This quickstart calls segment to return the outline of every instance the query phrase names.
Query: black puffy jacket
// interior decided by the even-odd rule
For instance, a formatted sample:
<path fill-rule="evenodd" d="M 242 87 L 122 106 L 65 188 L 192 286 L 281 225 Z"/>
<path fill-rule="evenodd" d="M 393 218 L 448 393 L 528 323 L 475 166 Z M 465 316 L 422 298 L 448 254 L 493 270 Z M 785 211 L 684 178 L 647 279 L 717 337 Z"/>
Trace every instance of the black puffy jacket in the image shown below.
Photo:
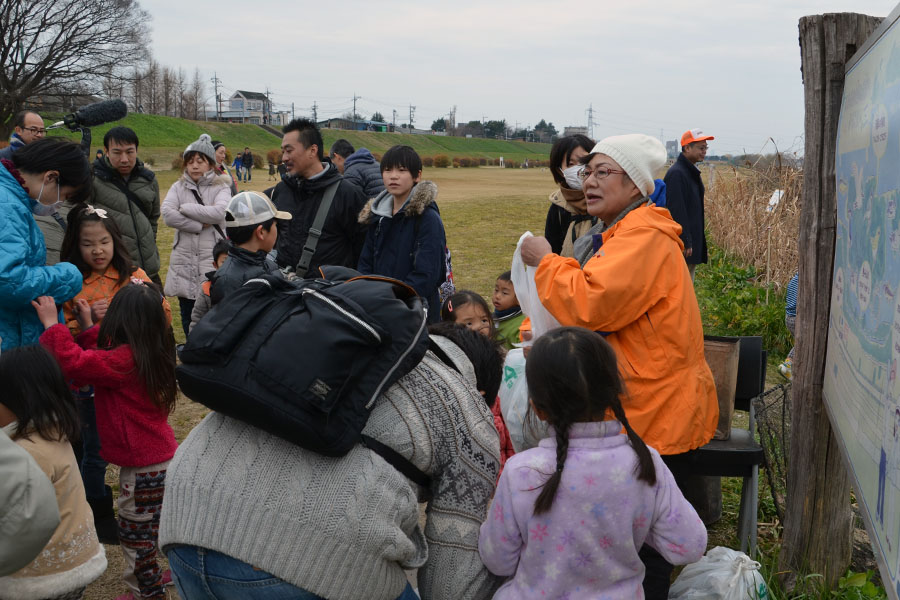
<path fill-rule="evenodd" d="M 336 180 L 341 180 L 338 187 L 309 269 L 310 274 L 317 275 L 319 266 L 328 265 L 344 266 L 356 269 L 365 239 L 366 225 L 358 223 L 358 216 L 366 202 L 365 196 L 358 187 L 342 179 L 336 167 L 330 163 L 323 163 L 327 171 L 311 181 L 295 176 L 285 177 L 274 189 L 272 199 L 278 210 L 289 212 L 293 217 L 279 229 L 276 245 L 277 262 L 280 267 L 296 267 L 326 188 Z"/>
<path fill-rule="evenodd" d="M 345 160 L 343 178 L 361 188 L 366 198 L 372 199 L 385 190 L 380 165 L 367 148 L 359 148 Z"/>

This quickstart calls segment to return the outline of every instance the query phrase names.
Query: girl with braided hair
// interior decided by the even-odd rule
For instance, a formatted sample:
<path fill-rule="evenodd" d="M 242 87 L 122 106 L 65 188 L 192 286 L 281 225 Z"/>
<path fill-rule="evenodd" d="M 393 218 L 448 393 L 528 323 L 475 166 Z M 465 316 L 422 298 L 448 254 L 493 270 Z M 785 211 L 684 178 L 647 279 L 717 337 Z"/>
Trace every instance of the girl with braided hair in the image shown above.
<path fill-rule="evenodd" d="M 550 425 L 551 437 L 509 459 L 499 481 L 486 521 L 481 527 L 479 549 L 483 562 L 493 574 L 511 577 L 493 598 L 552 598 L 643 597 L 644 565 L 637 552 L 646 542 L 673 564 L 687 564 L 700 559 L 706 549 L 707 535 L 703 523 L 678 488 L 656 450 L 647 447 L 628 422 L 619 397 L 625 393 L 614 351 L 601 335 L 582 328 L 566 327 L 550 331 L 535 342 L 525 366 L 533 415 Z"/>

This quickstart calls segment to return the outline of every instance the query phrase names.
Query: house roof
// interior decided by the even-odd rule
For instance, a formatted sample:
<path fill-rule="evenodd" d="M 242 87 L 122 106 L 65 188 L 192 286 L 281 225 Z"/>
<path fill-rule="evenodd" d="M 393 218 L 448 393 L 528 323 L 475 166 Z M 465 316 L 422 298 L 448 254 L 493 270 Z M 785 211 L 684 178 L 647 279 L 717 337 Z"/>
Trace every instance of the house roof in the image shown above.
<path fill-rule="evenodd" d="M 241 90 L 236 90 L 235 95 L 239 94 L 245 98 L 251 100 L 259 100 L 266 101 L 268 100 L 265 94 L 257 92 L 253 92 Z"/>

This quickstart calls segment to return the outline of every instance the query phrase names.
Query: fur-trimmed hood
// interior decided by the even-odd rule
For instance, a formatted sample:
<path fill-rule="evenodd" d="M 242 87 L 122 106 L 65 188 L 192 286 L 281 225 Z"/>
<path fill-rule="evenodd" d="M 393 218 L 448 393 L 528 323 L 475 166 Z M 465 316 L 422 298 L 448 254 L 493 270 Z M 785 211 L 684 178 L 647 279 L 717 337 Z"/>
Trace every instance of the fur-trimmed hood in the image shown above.
<path fill-rule="evenodd" d="M 413 187 L 409 197 L 400 210 L 408 216 L 421 216 L 427 208 L 436 202 L 438 190 L 436 183 L 429 181 L 421 181 Z M 393 216 L 393 196 L 386 190 L 369 200 L 359 214 L 358 221 L 363 224 L 369 223 L 375 216 L 388 217 Z"/>

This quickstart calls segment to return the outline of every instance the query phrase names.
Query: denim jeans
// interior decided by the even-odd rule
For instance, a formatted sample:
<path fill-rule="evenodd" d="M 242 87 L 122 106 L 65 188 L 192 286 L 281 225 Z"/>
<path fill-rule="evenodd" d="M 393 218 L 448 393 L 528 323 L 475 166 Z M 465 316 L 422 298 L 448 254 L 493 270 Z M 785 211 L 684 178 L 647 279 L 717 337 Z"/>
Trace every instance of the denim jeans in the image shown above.
<path fill-rule="evenodd" d="M 79 398 L 81 425 L 82 458 L 79 466 L 85 490 L 86 497 L 90 499 L 101 499 L 105 497 L 105 478 L 107 463 L 100 457 L 100 440 L 96 422 L 94 397 Z"/>
<path fill-rule="evenodd" d="M 198 547 L 181 545 L 172 547 L 166 552 L 175 585 L 182 600 L 327 600 L 319 596 L 292 585 L 266 572 L 219 552 Z M 418 600 L 418 596 L 408 583 L 406 588 L 396 600 Z"/>

